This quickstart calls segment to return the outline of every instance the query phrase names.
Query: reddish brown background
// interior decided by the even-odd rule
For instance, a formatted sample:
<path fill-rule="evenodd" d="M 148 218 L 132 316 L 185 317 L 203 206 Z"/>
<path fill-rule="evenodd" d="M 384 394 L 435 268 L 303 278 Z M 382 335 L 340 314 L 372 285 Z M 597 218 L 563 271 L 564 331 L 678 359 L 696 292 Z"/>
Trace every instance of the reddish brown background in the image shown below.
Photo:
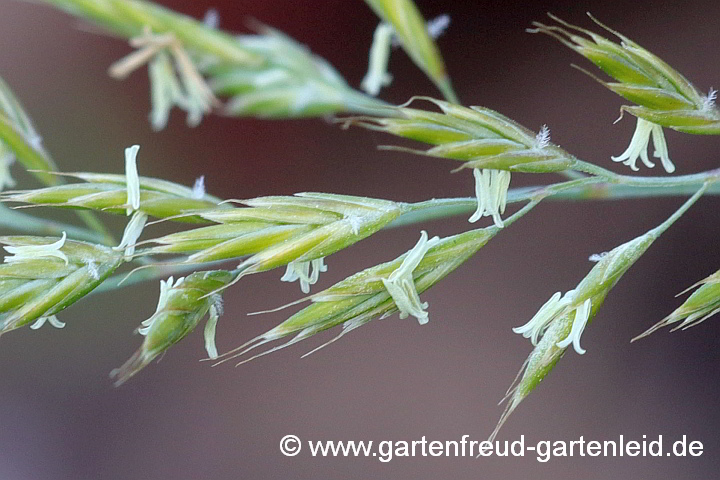
<path fill-rule="evenodd" d="M 571 289 L 589 268 L 588 255 L 610 249 L 660 223 L 682 200 L 675 199 L 544 205 L 485 247 L 473 260 L 423 297 L 430 302 L 431 323 L 421 328 L 413 319 L 376 321 L 303 361 L 298 358 L 324 339 L 313 340 L 238 368 L 202 365 L 202 337 L 196 332 L 122 388 L 114 389 L 106 375 L 140 344 L 132 330 L 155 310 L 157 282 L 91 298 L 62 315 L 67 328 L 16 331 L 0 340 L 0 479 L 65 479 L 406 478 L 499 479 L 714 478 L 720 464 L 717 370 L 720 365 L 717 319 L 684 333 L 660 332 L 632 346 L 628 341 L 681 303 L 672 295 L 718 268 L 718 200 L 710 197 L 700 202 L 651 248 L 615 289 L 584 338 L 585 357 L 571 352 L 507 423 L 499 438 L 512 440 L 525 433 L 528 443 L 544 439 L 599 439 L 688 436 L 706 444 L 702 458 L 555 459 L 543 465 L 530 458 L 398 458 L 385 465 L 372 458 L 312 458 L 306 450 L 290 459 L 278 452 L 279 439 L 290 432 L 305 440 L 457 440 L 465 433 L 480 441 L 488 436 L 502 410 L 496 405 L 529 351 L 529 343 L 509 330 L 525 322 L 554 291 Z M 137 73 L 124 83 L 106 76 L 107 65 L 129 52 L 126 43 L 78 30 L 79 22 L 44 6 L 5 0 L 0 3 L 0 72 L 25 104 L 62 169 L 122 172 L 122 148 L 140 143 L 140 173 L 190 184 L 203 173 L 211 193 L 228 198 L 315 190 L 409 200 L 472 194 L 471 175 L 449 173 L 454 163 L 374 150 L 390 138 L 360 130 L 342 131 L 320 120 L 277 122 L 212 118 L 189 130 L 178 111 L 164 132 L 150 132 L 146 74 Z M 720 84 L 718 2 L 553 2 L 418 2 L 427 17 L 448 12 L 454 21 L 440 45 L 463 102 L 495 108 L 535 130 L 547 122 L 555 141 L 582 158 L 610 167 L 609 156 L 624 150 L 635 126 L 630 118 L 612 126 L 622 101 L 568 65 L 583 59 L 548 38 L 524 34 L 524 29 L 548 11 L 589 27 L 586 10 L 654 51 L 704 89 Z M 368 47 L 376 19 L 361 1 L 216 1 L 162 2 L 196 17 L 216 6 L 223 28 L 241 32 L 250 16 L 286 31 L 332 62 L 356 86 L 365 72 Z M 246 318 L 245 313 L 282 304 L 300 297 L 299 288 L 278 282 L 281 271 L 246 279 L 228 295 L 218 334 L 220 349 L 233 347 L 285 319 L 282 313 Z M 362 268 L 397 256 L 416 242 L 420 226 L 385 232 L 327 260 L 329 271 L 321 280 L 321 288 Z M 717 166 L 720 140 L 667 133 L 678 174 L 690 173 Z M 390 62 L 395 82 L 382 96 L 398 103 L 415 94 L 436 94 L 429 83 L 399 51 Z M 450 234 L 468 228 L 464 218 L 424 224 L 431 234 Z M 515 175 L 515 186 L 538 180 Z"/>

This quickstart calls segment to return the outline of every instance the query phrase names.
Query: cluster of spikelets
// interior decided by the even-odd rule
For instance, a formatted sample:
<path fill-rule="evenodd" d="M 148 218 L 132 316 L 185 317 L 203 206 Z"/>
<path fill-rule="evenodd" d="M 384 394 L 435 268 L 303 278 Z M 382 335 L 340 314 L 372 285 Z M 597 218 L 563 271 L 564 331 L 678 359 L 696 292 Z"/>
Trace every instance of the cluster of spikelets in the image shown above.
<path fill-rule="evenodd" d="M 255 23 L 257 34 L 232 35 L 217 29 L 217 15 L 208 15 L 210 21 L 202 22 L 151 3 L 137 0 L 98 0 L 91 3 L 75 0 L 47 0 L 48 2 L 73 14 L 92 21 L 113 33 L 127 38 L 136 50 L 110 67 L 110 74 L 117 79 L 124 78 L 147 63 L 151 87 L 151 123 L 156 130 L 166 126 L 171 108 L 176 106 L 188 112 L 188 125 L 197 125 L 204 114 L 212 112 L 234 116 L 251 116 L 281 118 L 317 116 L 350 112 L 363 113 L 382 108 L 385 103 L 350 87 L 340 74 L 325 60 L 309 52 L 307 48 L 275 29 Z M 225 104 L 217 97 L 229 97 Z"/>
<path fill-rule="evenodd" d="M 499 232 L 532 209 L 550 191 L 540 189 L 526 206 L 504 220 L 511 173 L 564 173 L 581 183 L 599 171 L 550 142 L 549 128 L 542 126 L 537 134 L 492 109 L 459 106 L 428 25 L 410 0 L 366 0 L 380 18 L 370 57 L 370 70 L 363 84 L 369 96 L 351 88 L 328 63 L 279 31 L 260 25 L 256 35 L 231 36 L 209 21 L 201 22 L 140 0 L 45 0 L 128 39 L 136 50 L 110 67 L 110 74 L 121 79 L 147 63 L 151 84 L 151 125 L 163 129 L 174 105 L 188 111 L 188 124 L 197 125 L 206 113 L 283 118 L 337 114 L 355 115 L 341 120 L 346 125 L 357 125 L 430 145 L 427 149 L 385 148 L 460 161 L 460 169 L 473 169 L 477 207 L 470 222 L 491 216 L 494 225 L 443 238 L 429 238 L 424 231 L 414 248 L 393 260 L 366 269 L 304 299 L 312 303 L 257 338 L 220 356 L 215 345 L 215 329 L 222 310 L 222 292 L 247 275 L 284 267 L 283 281 L 298 281 L 305 295 L 327 268 L 324 258 L 377 232 L 413 209 L 413 205 L 384 200 L 315 193 L 226 201 L 207 195 L 201 178 L 193 188 L 137 175 L 137 146 L 126 149 L 126 175 L 87 173 L 59 174 L 29 120 L 7 87 L 0 82 L 0 187 L 14 185 L 8 171 L 15 158 L 46 184 L 44 188 L 4 193 L 1 200 L 33 206 L 77 209 L 89 227 L 99 229 L 92 211 L 130 216 L 121 242 L 104 238 L 106 245 L 90 244 L 65 237 L 0 236 L 8 254 L 0 268 L 0 334 L 27 325 L 65 325 L 55 316 L 99 286 L 124 263 L 155 265 L 159 256 L 171 256 L 164 265 L 189 267 L 227 260 L 240 262 L 231 270 L 207 270 L 161 281 L 157 309 L 137 330 L 144 338 L 141 348 L 112 374 L 121 384 L 191 332 L 207 316 L 205 343 L 209 358 L 222 362 L 241 357 L 241 363 L 301 341 L 319 332 L 341 325 L 339 337 L 377 318 L 414 316 L 421 325 L 429 321 L 428 306 L 419 296 L 465 262 Z M 704 95 L 665 62 L 618 33 L 619 44 L 554 18 L 560 27 L 535 23 L 531 31 L 549 34 L 593 62 L 616 81 L 600 83 L 637 105 L 622 108 L 639 119 L 636 131 L 627 150 L 616 158 L 635 170 L 638 157 L 651 168 L 647 147 L 652 137 L 656 156 L 670 174 L 674 171 L 662 130 L 666 127 L 692 134 L 720 134 L 720 113 L 714 103 L 714 90 Z M 509 402 L 498 429 L 571 346 L 579 354 L 586 353 L 579 342 L 584 329 L 594 319 L 607 294 L 650 245 L 704 193 L 707 183 L 663 224 L 609 252 L 591 257 L 597 263 L 572 291 L 554 294 L 525 325 L 513 329 L 532 342 L 533 349 L 508 394 Z M 386 70 L 389 44 L 395 39 L 449 101 L 420 97 L 433 103 L 440 112 L 387 104 L 372 97 L 391 79 Z M 694 326 L 720 311 L 720 271 L 705 279 L 687 301 L 646 333 L 681 322 L 676 328 Z M 150 218 L 191 224 L 194 228 L 140 241 Z M 256 348 L 292 335 L 290 340 L 254 356 L 245 356 Z M 66 177 L 80 182 L 64 184 Z"/>
<path fill-rule="evenodd" d="M 587 72 L 609 89 L 636 105 L 622 107 L 622 112 L 627 112 L 638 118 L 636 131 L 627 150 L 612 160 L 622 162 L 635 170 L 638 156 L 647 167 L 654 167 L 647 154 L 648 144 L 652 135 L 655 157 L 660 159 L 663 166 L 668 173 L 674 172 L 675 167 L 670 159 L 662 128 L 665 127 L 690 134 L 720 135 L 720 111 L 715 104 L 716 92 L 712 87 L 707 94 L 702 93 L 683 76 L 664 61 L 625 36 L 607 27 L 592 17 L 593 21 L 621 40 L 617 44 L 593 32 L 567 23 L 551 15 L 561 26 L 549 26 L 536 21 L 532 24 L 536 27 L 528 31 L 550 35 L 589 60 L 616 81 L 612 82 L 604 81 Z"/>

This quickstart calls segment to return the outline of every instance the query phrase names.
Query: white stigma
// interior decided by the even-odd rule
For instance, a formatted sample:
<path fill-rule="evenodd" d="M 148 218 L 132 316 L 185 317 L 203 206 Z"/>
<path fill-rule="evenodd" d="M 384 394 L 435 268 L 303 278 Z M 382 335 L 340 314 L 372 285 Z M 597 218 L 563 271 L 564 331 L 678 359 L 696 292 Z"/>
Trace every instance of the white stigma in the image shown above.
<path fill-rule="evenodd" d="M 718 91 L 711 87 L 708 93 L 705 97 L 703 103 L 703 110 L 708 110 L 712 109 L 715 105 L 716 100 Z"/>
<path fill-rule="evenodd" d="M 417 243 L 407 254 L 400 266 L 390 274 L 388 278 L 382 280 L 385 287 L 395 303 L 399 311 L 399 316 L 402 320 L 410 315 L 415 317 L 421 325 L 426 324 L 429 320 L 426 310 L 428 306 L 427 302 L 422 303 L 417 292 L 412 273 L 422 260 L 429 249 L 439 241 L 439 237 L 434 237 L 428 241 L 428 233 L 422 230 L 420 239 Z"/>
<path fill-rule="evenodd" d="M 472 170 L 475 180 L 475 189 L 478 205 L 476 211 L 469 219 L 469 223 L 474 223 L 484 216 L 492 216 L 495 225 L 499 228 L 503 228 L 504 226 L 501 215 L 505 211 L 507 200 L 507 193 L 510 182 L 511 176 L 510 172 L 504 171 L 486 169 L 482 170 L 476 168 Z"/>
<path fill-rule="evenodd" d="M 68 265 L 69 261 L 66 255 L 59 250 L 64 246 L 67 236 L 63 231 L 61 239 L 52 243 L 44 245 L 7 246 L 3 247 L 12 256 L 5 256 L 4 263 L 10 263 L 36 260 L 45 257 L 52 257 L 61 259 Z"/>
<path fill-rule="evenodd" d="M 544 123 L 535 138 L 535 147 L 539 149 L 545 148 L 545 147 L 549 146 L 551 138 L 550 135 L 550 130 L 548 126 Z"/>
<path fill-rule="evenodd" d="M 647 151 L 651 135 L 653 141 L 654 151 L 653 156 L 660 159 L 665 170 L 669 173 L 673 173 L 675 168 L 669 157 L 669 154 L 663 131 L 661 126 L 638 117 L 637 122 L 636 129 L 631 139 L 630 145 L 622 154 L 616 157 L 612 155 L 611 159 L 616 162 L 621 162 L 625 165 L 629 166 L 634 172 L 639 170 L 636 164 L 638 156 L 648 168 L 652 168 L 655 164 L 649 159 Z"/>

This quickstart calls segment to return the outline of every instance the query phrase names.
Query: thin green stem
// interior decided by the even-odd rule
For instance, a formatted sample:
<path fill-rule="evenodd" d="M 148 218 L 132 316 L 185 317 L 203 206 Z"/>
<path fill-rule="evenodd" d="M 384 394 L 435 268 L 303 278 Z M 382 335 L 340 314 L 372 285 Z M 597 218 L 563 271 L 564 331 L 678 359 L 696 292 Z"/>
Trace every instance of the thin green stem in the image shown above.
<path fill-rule="evenodd" d="M 508 225 L 528 212 L 542 199 L 565 200 L 590 200 L 693 195 L 698 196 L 702 193 L 710 195 L 720 195 L 720 182 L 717 181 L 720 170 L 700 174 L 669 178 L 673 183 L 668 186 L 661 186 L 666 178 L 644 177 L 626 177 L 633 180 L 632 184 L 608 183 L 604 177 L 598 176 L 583 177 L 550 185 L 511 189 L 508 193 L 508 204 L 531 200 L 531 202 L 504 221 Z M 476 209 L 478 200 L 474 197 L 433 199 L 406 205 L 408 211 L 389 225 L 389 227 L 399 227 L 469 213 Z M 146 281 L 194 271 L 200 265 L 190 264 L 161 263 L 148 266 L 131 274 L 116 274 L 93 292 L 97 293 L 108 291 Z M 698 183 L 705 183 L 704 192 L 698 192 Z M 201 265 L 204 268 L 224 262 L 219 261 Z M 241 270 L 233 270 L 235 276 L 241 274 Z M 680 211 L 674 217 L 681 215 Z"/>
<path fill-rule="evenodd" d="M 719 169 L 701 174 L 670 178 L 667 180 L 673 180 L 672 185 L 664 186 L 655 180 L 665 180 L 665 177 L 627 177 L 638 181 L 631 185 L 627 184 L 611 183 L 596 177 L 586 177 L 587 182 L 574 180 L 545 187 L 539 186 L 517 188 L 508 190 L 508 203 L 524 201 L 535 197 L 549 190 L 553 193 L 549 196 L 549 200 L 573 200 L 577 201 L 598 200 L 616 200 L 634 198 L 648 198 L 686 196 L 693 195 L 698 189 L 699 185 L 709 180 L 717 179 Z M 397 227 L 471 213 L 477 208 L 477 199 L 473 197 L 433 199 L 412 204 L 409 211 L 394 221 L 389 227 Z M 708 185 L 704 195 L 720 195 L 720 181 L 715 181 Z"/>
<path fill-rule="evenodd" d="M 578 159 L 574 169 L 583 172 L 603 178 L 610 183 L 641 187 L 668 187 L 681 186 L 691 184 L 698 184 L 720 180 L 720 168 L 695 174 L 678 176 L 660 177 L 651 177 L 633 176 L 618 174 L 599 166 Z"/>
<path fill-rule="evenodd" d="M 660 235 L 679 219 L 707 190 L 708 184 L 706 183 L 674 213 L 666 220 L 651 231 L 656 237 Z"/>

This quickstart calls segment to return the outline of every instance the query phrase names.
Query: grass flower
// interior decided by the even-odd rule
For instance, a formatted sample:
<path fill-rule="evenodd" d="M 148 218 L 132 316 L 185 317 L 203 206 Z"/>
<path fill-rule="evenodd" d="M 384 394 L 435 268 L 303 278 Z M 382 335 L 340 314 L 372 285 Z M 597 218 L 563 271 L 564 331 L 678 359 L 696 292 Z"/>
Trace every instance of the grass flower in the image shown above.
<path fill-rule="evenodd" d="M 412 314 L 421 325 L 428 322 L 427 303 L 421 302 L 419 295 L 443 279 L 472 256 L 501 230 L 496 225 L 439 239 L 435 237 L 429 240 L 424 231 L 415 247 L 392 261 L 371 267 L 353 275 L 320 292 L 307 297 L 312 303 L 289 318 L 278 326 L 219 357 L 221 363 L 240 357 L 261 346 L 294 334 L 291 340 L 240 362 L 243 363 L 294 344 L 324 330 L 342 325 L 342 332 L 331 341 L 311 351 L 321 348 L 376 318 L 387 318 L 398 311 L 403 319 Z M 532 209 L 536 202 L 532 202 L 506 220 L 507 226 Z M 294 305 L 304 300 L 287 305 Z"/>
<path fill-rule="evenodd" d="M 510 172 L 550 173 L 571 169 L 579 164 L 573 156 L 551 143 L 549 128 L 544 124 L 539 133 L 535 133 L 493 110 L 480 107 L 466 107 L 426 97 L 416 97 L 430 102 L 439 107 L 442 113 L 431 112 L 402 106 L 389 111 L 385 118 L 357 117 L 342 120 L 345 126 L 356 125 L 433 145 L 426 150 L 384 145 L 382 149 L 407 152 L 434 157 L 447 158 L 464 162 L 460 168 L 472 168 L 475 181 L 475 192 L 478 204 L 476 212 L 468 219 L 472 224 L 485 216 L 491 216 L 495 224 L 502 227 L 501 215 L 505 208 L 510 180 Z"/>
<path fill-rule="evenodd" d="M 0 241 L 8 253 L 0 267 L 0 334 L 30 324 L 37 329 L 46 321 L 59 328 L 63 325 L 56 319 L 56 315 L 85 296 L 99 285 L 117 269 L 124 262 L 122 256 L 108 247 L 70 240 L 64 235 L 59 239 L 55 238 L 20 236 L 10 236 L 0 237 Z"/>
<path fill-rule="evenodd" d="M 618 44 L 598 34 L 565 22 L 554 16 L 549 16 L 560 25 L 547 25 L 533 21 L 534 28 L 527 31 L 547 34 L 588 59 L 616 81 L 609 82 L 602 80 L 587 72 L 605 87 L 637 105 L 621 107 L 623 112 L 628 112 L 637 117 L 637 126 L 629 147 L 624 153 L 611 159 L 625 164 L 636 170 L 636 161 L 639 156 L 647 167 L 653 166 L 645 151 L 652 135 L 654 146 L 654 156 L 660 159 L 666 171 L 671 174 L 675 168 L 670 160 L 662 129 L 664 127 L 691 134 L 720 134 L 720 112 L 715 105 L 713 89 L 708 95 L 703 94 L 682 75 L 661 59 L 625 36 L 607 27 L 591 16 L 593 21 L 620 40 Z"/>
<path fill-rule="evenodd" d="M 634 341 L 649 335 L 655 331 L 674 324 L 679 323 L 673 330 L 682 329 L 686 329 L 697 325 L 720 312 L 720 270 L 698 282 L 679 294 L 680 295 L 694 288 L 698 287 L 683 304 L 662 320 L 642 334 L 633 339 Z"/>
<path fill-rule="evenodd" d="M 230 283 L 233 276 L 230 272 L 220 270 L 196 272 L 176 280 L 172 276 L 165 281 L 161 281 L 158 303 L 155 313 L 142 323 L 137 332 L 144 336 L 143 344 L 125 364 L 111 373 L 116 385 L 122 384 L 146 366 L 155 358 L 188 335 L 210 311 L 209 327 L 205 331 L 205 342 L 208 353 L 211 358 L 218 355 L 214 340 L 215 328 L 221 308 L 219 296 L 207 295 Z"/>
<path fill-rule="evenodd" d="M 490 438 L 493 440 L 509 416 L 517 407 L 554 367 L 558 360 L 564 355 L 567 348 L 571 345 L 578 354 L 584 354 L 585 350 L 580 345 L 581 336 L 586 327 L 594 318 L 607 295 L 632 265 L 641 257 L 654 241 L 695 203 L 706 190 L 706 184 L 663 223 L 644 234 L 617 247 L 604 255 L 594 255 L 590 258 L 598 262 L 574 289 L 562 295 L 558 291 L 542 306 L 529 322 L 512 330 L 530 339 L 534 347 L 518 375 L 517 385 L 511 385 L 507 394 L 508 404 Z"/>
<path fill-rule="evenodd" d="M 440 52 L 428 31 L 428 26 L 417 7 L 412 0 L 366 0 L 366 2 L 385 23 L 391 25 L 398 40 L 403 48 L 413 61 L 435 84 L 447 99 L 457 103 L 457 99 L 452 87 Z"/>
<path fill-rule="evenodd" d="M 86 172 L 72 173 L 63 173 L 62 176 L 82 180 L 86 183 L 67 184 L 31 190 L 7 192 L 2 197 L 3 201 L 41 206 L 47 206 L 100 211 L 128 215 L 141 213 L 145 215 L 160 218 L 172 218 L 178 221 L 191 222 L 204 222 L 198 217 L 182 215 L 188 211 L 202 210 L 217 207 L 222 201 L 205 193 L 198 199 L 198 190 L 160 179 L 138 176 L 136 158 L 139 146 L 135 145 L 125 150 L 126 175 L 102 174 Z M 134 227 L 139 226 L 140 220 L 135 219 Z"/>
<path fill-rule="evenodd" d="M 144 250 L 143 254 L 151 255 L 163 253 L 189 254 L 183 263 L 200 263 L 233 258 L 247 257 L 236 268 L 242 273 L 236 278 L 284 266 L 288 266 L 282 281 L 300 280 L 301 288 L 305 293 L 316 282 L 320 272 L 325 271 L 324 258 L 375 233 L 408 209 L 407 205 L 390 201 L 330 194 L 303 193 L 293 196 L 263 197 L 240 201 L 246 208 L 215 209 L 193 212 L 192 215 L 219 224 L 193 230 L 171 234 L 144 242 L 158 245 Z"/>
<path fill-rule="evenodd" d="M 384 150 L 400 151 L 440 158 L 446 158 L 463 162 L 460 168 L 475 168 L 500 170 L 512 172 L 548 173 L 572 169 L 578 162 L 572 155 L 549 141 L 549 129 L 544 125 L 539 135 L 497 112 L 483 107 L 466 107 L 427 97 L 414 97 L 411 101 L 424 100 L 436 105 L 442 113 L 410 108 L 406 105 L 387 109 L 384 117 L 352 117 L 341 120 L 345 127 L 355 125 L 432 145 L 429 149 L 425 150 L 394 146 L 382 146 Z"/>
<path fill-rule="evenodd" d="M 381 22 L 375 30 L 369 56 L 369 62 L 368 71 L 361 83 L 361 88 L 369 94 L 373 96 L 377 96 L 381 88 L 389 85 L 392 80 L 392 76 L 387 72 L 392 41 L 393 29 L 391 25 Z"/>
<path fill-rule="evenodd" d="M 193 127 L 199 124 L 203 115 L 209 113 L 213 106 L 220 106 L 218 101 L 179 40 L 172 32 L 154 34 L 149 27 L 145 27 L 141 35 L 130 39 L 130 45 L 138 49 L 112 65 L 109 70 L 112 77 L 123 80 L 134 70 L 149 62 L 149 70 L 153 108 L 151 115 L 151 122 L 156 131 L 165 128 L 170 110 L 174 104 L 188 112 L 187 124 Z"/>
<path fill-rule="evenodd" d="M 667 146 L 661 126 L 652 123 L 638 117 L 635 132 L 627 149 L 620 155 L 611 157 L 613 161 L 622 163 L 628 166 L 634 171 L 640 170 L 636 165 L 638 156 L 647 167 L 652 168 L 655 164 L 649 160 L 647 150 L 651 135 L 653 140 L 654 152 L 653 156 L 660 159 L 664 168 L 669 173 L 675 172 L 675 167 L 670 159 Z"/>

